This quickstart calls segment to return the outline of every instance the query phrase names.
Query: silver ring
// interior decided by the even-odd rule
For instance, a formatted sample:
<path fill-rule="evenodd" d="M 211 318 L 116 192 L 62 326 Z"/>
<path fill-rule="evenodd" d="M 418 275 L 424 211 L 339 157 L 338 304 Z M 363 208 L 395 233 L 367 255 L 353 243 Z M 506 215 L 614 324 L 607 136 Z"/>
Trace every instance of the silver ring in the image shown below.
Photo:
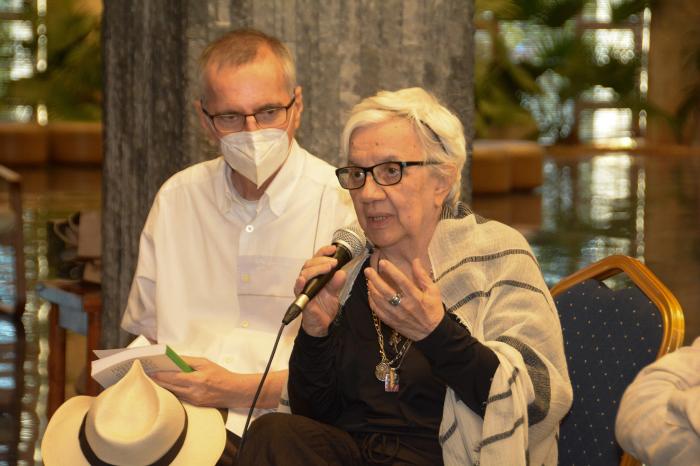
<path fill-rule="evenodd" d="M 397 293 L 388 299 L 388 303 L 392 305 L 393 306 L 399 306 L 401 302 L 401 294 L 399 293 Z"/>

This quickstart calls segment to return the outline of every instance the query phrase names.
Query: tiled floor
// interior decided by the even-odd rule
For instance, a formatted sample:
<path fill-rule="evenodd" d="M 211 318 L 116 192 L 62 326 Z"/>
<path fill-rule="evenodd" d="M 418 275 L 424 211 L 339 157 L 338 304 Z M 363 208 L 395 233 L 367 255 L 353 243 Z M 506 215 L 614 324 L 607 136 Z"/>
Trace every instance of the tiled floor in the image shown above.
<path fill-rule="evenodd" d="M 519 228 L 529 238 L 549 285 L 583 266 L 613 253 L 622 253 L 642 259 L 676 295 L 686 313 L 686 343 L 700 334 L 700 287 L 695 283 L 700 275 L 700 171 L 700 158 L 681 156 L 644 156 L 610 153 L 605 155 L 548 158 L 545 167 L 545 184 L 535 193 L 498 196 L 476 196 L 473 207 L 483 215 L 503 221 Z M 45 426 L 47 332 L 47 305 L 39 301 L 32 291 L 37 279 L 45 278 L 48 273 L 46 226 L 47 219 L 65 217 L 73 211 L 100 208 L 100 170 L 90 169 L 53 169 L 48 170 L 20 170 L 24 178 L 24 223 L 26 260 L 30 291 L 22 329 L 18 329 L 9 321 L 0 319 L 0 464 L 39 465 L 40 461 L 39 440 Z M 6 264 L 9 251 L 3 248 L 0 252 L 0 264 Z M 0 282 L 0 297 L 8 295 L 7 285 Z"/>

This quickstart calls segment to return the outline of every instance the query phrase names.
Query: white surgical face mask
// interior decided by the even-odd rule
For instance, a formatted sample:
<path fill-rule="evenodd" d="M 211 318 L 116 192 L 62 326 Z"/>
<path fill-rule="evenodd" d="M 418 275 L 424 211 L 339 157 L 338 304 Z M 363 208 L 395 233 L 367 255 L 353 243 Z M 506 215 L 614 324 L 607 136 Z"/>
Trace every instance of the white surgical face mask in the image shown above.
<path fill-rule="evenodd" d="M 269 128 L 251 132 L 244 131 L 228 134 L 220 139 L 220 148 L 226 162 L 236 171 L 255 184 L 258 188 L 274 173 L 279 169 L 286 159 L 289 151 L 289 139 L 286 130 L 278 128 Z"/>

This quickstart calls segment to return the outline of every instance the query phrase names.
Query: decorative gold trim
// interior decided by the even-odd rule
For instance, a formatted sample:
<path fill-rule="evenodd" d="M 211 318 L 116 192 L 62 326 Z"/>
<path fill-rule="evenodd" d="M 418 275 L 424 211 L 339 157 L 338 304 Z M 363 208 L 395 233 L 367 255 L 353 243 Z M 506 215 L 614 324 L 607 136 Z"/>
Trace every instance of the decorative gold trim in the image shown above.
<path fill-rule="evenodd" d="M 586 267 L 563 279 L 551 289 L 551 293 L 554 298 L 582 281 L 590 279 L 604 280 L 620 273 L 625 273 L 656 306 L 662 317 L 664 332 L 657 359 L 666 354 L 675 350 L 683 344 L 685 326 L 683 311 L 678 301 L 668 288 L 641 262 L 633 258 L 622 255 L 612 255 Z M 641 463 L 625 452 L 620 460 L 620 466 L 637 466 Z"/>

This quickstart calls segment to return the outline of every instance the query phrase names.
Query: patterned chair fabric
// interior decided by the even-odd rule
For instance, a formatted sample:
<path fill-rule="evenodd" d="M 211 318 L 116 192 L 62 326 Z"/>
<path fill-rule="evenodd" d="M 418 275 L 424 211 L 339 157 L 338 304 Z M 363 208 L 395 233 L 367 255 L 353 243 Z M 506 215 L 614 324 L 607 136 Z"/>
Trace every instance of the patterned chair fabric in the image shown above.
<path fill-rule="evenodd" d="M 665 287 L 639 261 L 623 256 L 612 256 L 600 262 L 610 261 L 609 268 L 600 263 L 593 264 L 593 273 L 577 272 L 579 280 L 566 279 L 552 289 L 561 321 L 568 366 L 574 394 L 572 409 L 561 423 L 559 442 L 559 464 L 563 466 L 609 466 L 640 464 L 629 455 L 625 455 L 615 440 L 614 431 L 615 420 L 623 392 L 642 368 L 683 342 L 683 314 L 675 298 L 668 292 L 677 309 L 672 318 L 665 306 L 659 306 L 658 294 L 649 292 L 649 281 L 638 287 L 637 273 L 628 274 L 634 283 L 627 288 L 612 290 L 602 280 L 622 270 L 620 264 L 631 266 L 656 280 L 655 286 Z M 675 324 L 676 330 L 669 342 L 671 324 Z"/>
<path fill-rule="evenodd" d="M 655 360 L 663 335 L 663 324 L 661 316 L 652 302 L 637 287 L 614 291 L 598 280 L 591 279 L 580 283 L 557 297 L 555 301 L 560 314 L 568 366 L 574 393 L 573 405 L 570 412 L 561 424 L 559 460 L 560 465 L 583 466 L 618 465 L 623 452 L 614 440 L 614 425 L 619 402 L 625 389 L 641 369 Z"/>

